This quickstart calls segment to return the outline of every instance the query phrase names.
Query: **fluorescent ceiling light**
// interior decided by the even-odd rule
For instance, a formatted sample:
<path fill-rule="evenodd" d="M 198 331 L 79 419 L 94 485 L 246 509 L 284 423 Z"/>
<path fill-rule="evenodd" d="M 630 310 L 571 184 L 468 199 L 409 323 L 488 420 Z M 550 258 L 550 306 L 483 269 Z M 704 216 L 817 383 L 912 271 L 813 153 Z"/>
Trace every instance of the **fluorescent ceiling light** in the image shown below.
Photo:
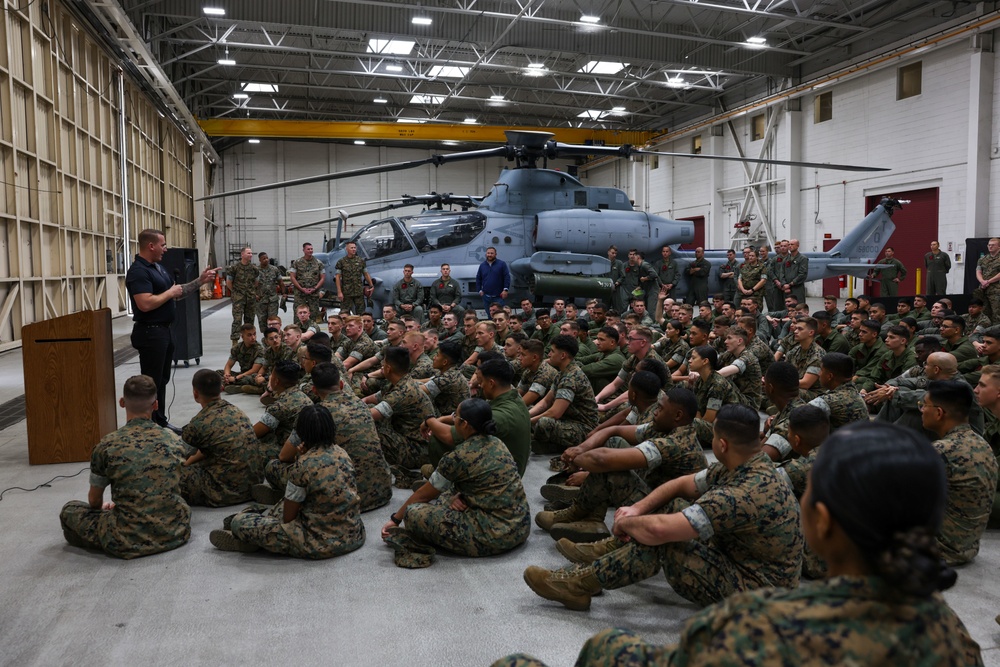
<path fill-rule="evenodd" d="M 489 100 L 496 101 L 505 101 L 505 97 L 502 95 L 492 95 Z"/>
<path fill-rule="evenodd" d="M 533 77 L 539 77 L 544 75 L 548 70 L 546 69 L 544 64 L 536 63 L 530 63 L 524 73 L 528 76 Z"/>
<path fill-rule="evenodd" d="M 612 112 L 617 113 L 623 113 L 626 111 L 626 107 L 622 106 L 617 106 L 612 108 Z"/>
<path fill-rule="evenodd" d="M 465 124 L 475 124 L 477 123 L 477 119 L 472 117 L 468 117 L 463 120 L 464 125 Z"/>
<path fill-rule="evenodd" d="M 391 39 L 373 39 L 368 42 L 367 52 L 388 55 L 409 55 L 414 47 L 415 41 L 410 41 Z"/>
<path fill-rule="evenodd" d="M 599 16 L 589 15 L 584 15 L 580 17 L 580 22 L 591 24 L 597 24 L 601 20 Z"/>
<path fill-rule="evenodd" d="M 219 65 L 228 66 L 236 66 L 236 61 L 228 58 L 224 58 L 217 61 Z"/>
<path fill-rule="evenodd" d="M 428 17 L 413 17 L 410 22 L 415 25 L 431 25 L 433 21 Z"/>
<path fill-rule="evenodd" d="M 766 46 L 767 42 L 765 38 L 757 36 L 747 38 L 745 43 L 750 46 L 758 48 Z"/>
<path fill-rule="evenodd" d="M 442 142 L 444 143 L 443 144 L 447 146 L 456 146 L 460 143 L 456 141 L 446 140 Z"/>
<path fill-rule="evenodd" d="M 410 104 L 441 104 L 446 97 L 442 95 L 422 95 L 418 94 L 412 96 L 410 100 Z"/>
<path fill-rule="evenodd" d="M 679 75 L 675 77 L 670 77 L 668 74 L 666 84 L 669 88 L 673 88 L 682 89 L 690 87 L 688 83 Z"/>
<path fill-rule="evenodd" d="M 257 92 L 258 93 L 278 93 L 278 88 L 275 84 L 257 83 L 247 83 L 243 85 L 243 91 L 249 93 Z"/>
<path fill-rule="evenodd" d="M 577 117 L 595 120 L 601 119 L 607 112 L 600 110 L 587 110 L 579 113 Z"/>
<path fill-rule="evenodd" d="M 259 144 L 260 142 L 260 140 L 258 139 L 252 138 L 248 140 L 248 143 L 253 144 Z"/>
<path fill-rule="evenodd" d="M 374 103 L 381 104 L 385 104 L 389 101 L 385 98 L 381 97 L 378 97 L 373 100 Z"/>
<path fill-rule="evenodd" d="M 422 124 L 428 122 L 424 119 L 408 118 L 398 118 L 397 121 L 399 123 L 418 124 Z"/>
<path fill-rule="evenodd" d="M 403 71 L 403 67 L 398 65 L 387 65 L 385 70 L 392 72 L 401 72 Z"/>
<path fill-rule="evenodd" d="M 448 66 L 436 65 L 431 67 L 428 73 L 428 77 L 457 78 L 464 78 L 471 69 L 467 67 Z"/>
<path fill-rule="evenodd" d="M 527 67 L 530 69 L 544 69 L 546 65 L 539 63 L 529 63 Z"/>
<path fill-rule="evenodd" d="M 582 73 L 605 74 L 614 74 L 620 71 L 629 65 L 629 63 L 614 62 L 606 61 L 591 61 L 577 71 Z"/>
<path fill-rule="evenodd" d="M 224 8 L 210 7 L 204 7 L 202 12 L 206 15 L 213 16 L 223 16 L 227 13 Z"/>
<path fill-rule="evenodd" d="M 356 145 L 364 145 L 367 143 L 363 140 L 354 140 L 353 144 L 354 143 Z"/>
<path fill-rule="evenodd" d="M 249 95 L 245 93 L 235 93 L 233 96 L 234 99 L 248 99 Z"/>

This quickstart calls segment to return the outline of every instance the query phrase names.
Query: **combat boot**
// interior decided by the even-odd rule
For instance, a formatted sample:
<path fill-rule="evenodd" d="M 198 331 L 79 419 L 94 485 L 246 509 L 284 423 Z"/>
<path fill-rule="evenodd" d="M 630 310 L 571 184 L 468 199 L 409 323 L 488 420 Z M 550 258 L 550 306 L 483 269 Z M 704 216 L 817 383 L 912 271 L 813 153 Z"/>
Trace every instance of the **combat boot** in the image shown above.
<path fill-rule="evenodd" d="M 282 500 L 284 496 L 283 492 L 273 488 L 266 484 L 254 484 L 251 488 L 251 495 L 254 501 L 265 505 L 272 506 Z"/>
<path fill-rule="evenodd" d="M 210 532 L 210 542 L 219 550 L 236 552 L 251 553 L 259 550 L 259 546 L 238 539 L 230 530 L 214 530 Z"/>
<path fill-rule="evenodd" d="M 535 566 L 530 566 L 524 572 L 523 578 L 527 585 L 538 595 L 546 599 L 559 602 L 571 610 L 582 611 L 589 610 L 592 596 L 601 592 L 602 588 L 594 573 L 592 568 L 576 568 L 568 570 L 557 570 L 551 571 Z"/>
<path fill-rule="evenodd" d="M 548 483 L 541 486 L 540 493 L 543 498 L 550 501 L 558 501 L 566 503 L 572 503 L 580 493 L 581 487 L 557 483 Z"/>
<path fill-rule="evenodd" d="M 250 385 L 243 385 L 241 388 L 243 393 L 247 394 L 262 395 L 266 389 L 262 386 Z"/>
<path fill-rule="evenodd" d="M 544 530 L 550 531 L 554 525 L 561 523 L 576 521 L 587 518 L 590 512 L 576 505 L 572 505 L 566 509 L 554 511 L 543 511 L 536 514 L 535 523 Z"/>
<path fill-rule="evenodd" d="M 583 520 L 560 523 L 555 524 L 549 531 L 550 536 L 555 540 L 566 539 L 575 542 L 593 542 L 607 538 L 611 534 L 603 520 L 603 513 L 595 513 Z"/>
<path fill-rule="evenodd" d="M 596 542 L 577 543 L 565 538 L 559 539 L 556 545 L 558 551 L 571 562 L 579 564 L 589 565 L 606 554 L 624 545 L 617 537 L 612 536 Z"/>

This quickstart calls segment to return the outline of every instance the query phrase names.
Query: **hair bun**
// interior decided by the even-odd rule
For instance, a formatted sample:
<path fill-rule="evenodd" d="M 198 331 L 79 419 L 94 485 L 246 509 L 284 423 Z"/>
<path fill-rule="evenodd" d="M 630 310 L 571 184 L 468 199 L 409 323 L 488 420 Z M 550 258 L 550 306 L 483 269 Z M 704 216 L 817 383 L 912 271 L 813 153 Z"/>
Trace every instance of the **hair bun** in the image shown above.
<path fill-rule="evenodd" d="M 877 567 L 879 573 L 905 594 L 924 597 L 934 592 L 946 590 L 954 585 L 957 579 L 957 573 L 942 561 L 936 539 L 925 527 L 915 527 L 907 531 L 895 533 L 889 545 L 878 560 Z"/>

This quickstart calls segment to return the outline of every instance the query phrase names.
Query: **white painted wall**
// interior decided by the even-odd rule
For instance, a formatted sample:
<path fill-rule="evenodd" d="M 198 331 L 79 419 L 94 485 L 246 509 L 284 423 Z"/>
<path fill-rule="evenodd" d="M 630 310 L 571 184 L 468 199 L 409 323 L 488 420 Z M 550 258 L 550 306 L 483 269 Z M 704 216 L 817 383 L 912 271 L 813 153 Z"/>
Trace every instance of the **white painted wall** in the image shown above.
<path fill-rule="evenodd" d="M 781 124 L 788 124 L 788 114 L 802 114 L 797 133 L 777 132 L 772 149 L 766 157 L 791 160 L 791 143 L 796 142 L 800 160 L 890 167 L 892 171 L 877 174 L 808 169 L 799 174 L 801 185 L 796 192 L 787 192 L 788 167 L 769 167 L 763 177 L 787 179 L 764 189 L 765 204 L 776 237 L 799 237 L 803 250 L 821 250 L 824 232 L 839 238 L 865 215 L 864 196 L 928 187 L 940 187 L 940 236 L 944 249 L 952 242 L 950 253 L 964 252 L 964 240 L 968 235 L 966 218 L 970 119 L 986 113 L 993 118 L 1000 105 L 1000 87 L 994 78 L 993 94 L 970 110 L 970 72 L 973 53 L 966 41 L 926 53 L 819 91 L 833 90 L 833 120 L 814 124 L 814 93 L 801 97 L 801 112 L 782 112 Z M 738 206 L 743 200 L 744 169 L 741 163 L 728 163 L 720 169 L 712 192 L 712 162 L 682 158 L 659 157 L 659 169 L 651 169 L 647 159 L 635 181 L 648 184 L 647 211 L 668 217 L 707 216 L 707 246 L 729 247 Z M 994 126 L 990 165 L 989 234 L 1000 234 L 1000 178 L 996 131 Z M 922 60 L 922 95 L 896 101 L 897 66 Z M 746 155 L 757 158 L 763 142 L 750 140 L 751 119 L 748 114 L 732 122 Z M 583 174 L 588 184 L 603 183 L 612 178 L 613 165 L 602 165 Z M 691 135 L 681 135 L 659 150 L 690 153 Z M 738 154 L 728 127 L 719 141 L 722 155 Z M 963 280 L 961 267 L 950 274 L 949 290 L 961 289 Z M 707 127 L 701 131 L 704 151 L 711 151 Z M 796 220 L 789 219 L 793 196 L 800 212 Z M 712 198 L 717 198 L 721 214 L 711 219 Z M 818 296 L 821 285 L 814 282 L 810 290 Z"/>

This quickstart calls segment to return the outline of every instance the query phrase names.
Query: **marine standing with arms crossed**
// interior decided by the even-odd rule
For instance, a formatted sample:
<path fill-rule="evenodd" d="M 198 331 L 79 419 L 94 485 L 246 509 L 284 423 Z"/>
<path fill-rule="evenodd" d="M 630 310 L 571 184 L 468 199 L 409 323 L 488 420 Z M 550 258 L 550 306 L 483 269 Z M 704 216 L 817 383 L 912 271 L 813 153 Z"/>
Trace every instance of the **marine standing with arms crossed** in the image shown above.
<path fill-rule="evenodd" d="M 197 279 L 182 285 L 175 284 L 174 277 L 169 275 L 159 264 L 167 249 L 166 239 L 161 231 L 154 229 L 145 229 L 137 236 L 138 252 L 126 275 L 126 285 L 132 307 L 134 325 L 131 337 L 131 345 L 138 351 L 141 374 L 151 377 L 156 384 L 158 405 L 152 414 L 152 419 L 161 426 L 167 426 L 165 392 L 169 379 L 174 347 L 170 327 L 175 317 L 175 300 L 187 297 L 197 292 L 199 285 L 214 281 L 217 269 L 206 268 Z"/>
<path fill-rule="evenodd" d="M 927 271 L 927 284 L 926 295 L 930 298 L 946 295 L 947 291 L 947 276 L 951 268 L 951 261 L 949 256 L 940 250 L 940 244 L 934 240 L 931 244 L 931 251 L 925 254 L 924 260 Z"/>
<path fill-rule="evenodd" d="M 976 272 L 977 279 L 989 303 L 991 309 L 990 320 L 1000 319 L 1000 280 L 1000 239 L 994 237 L 988 241 L 988 253 L 979 259 Z"/>

